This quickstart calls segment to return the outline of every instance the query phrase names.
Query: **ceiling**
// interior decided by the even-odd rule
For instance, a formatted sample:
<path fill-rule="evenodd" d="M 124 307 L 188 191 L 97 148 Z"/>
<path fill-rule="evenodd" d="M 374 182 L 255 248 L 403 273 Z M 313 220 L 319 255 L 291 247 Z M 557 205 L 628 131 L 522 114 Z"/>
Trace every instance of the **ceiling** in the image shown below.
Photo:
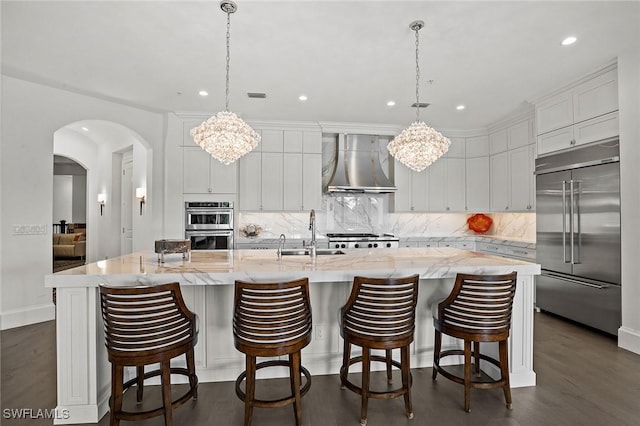
<path fill-rule="evenodd" d="M 290 2 L 237 0 L 238 11 L 231 16 L 231 72 L 230 109 L 248 120 L 331 121 L 406 125 L 416 117 L 410 106 L 415 100 L 415 35 L 408 25 L 418 18 L 426 23 L 420 34 L 420 101 L 432 104 L 420 116 L 435 128 L 468 130 L 482 128 L 514 111 L 531 108 L 530 101 L 614 60 L 619 53 L 640 47 L 640 2 L 602 1 L 537 2 L 427 1 L 302 1 Z M 2 74 L 157 111 L 198 112 L 212 113 L 224 109 L 226 16 L 215 1 L 192 1 L 2 1 Z M 560 46 L 561 39 L 573 34 L 579 39 L 573 46 Z M 247 92 L 266 92 L 266 99 L 248 99 Z M 210 92 L 207 98 L 197 95 L 200 89 Z M 309 97 L 305 103 L 297 99 L 302 93 Z M 455 109 L 460 103 L 467 107 L 462 112 Z M 393 108 L 385 104 L 390 100 L 397 102 Z"/>

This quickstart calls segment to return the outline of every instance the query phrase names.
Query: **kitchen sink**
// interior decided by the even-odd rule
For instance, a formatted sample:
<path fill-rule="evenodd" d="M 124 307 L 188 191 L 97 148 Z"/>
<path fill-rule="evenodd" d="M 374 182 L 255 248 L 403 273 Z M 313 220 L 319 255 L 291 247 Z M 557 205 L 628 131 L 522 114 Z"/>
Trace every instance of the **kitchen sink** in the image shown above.
<path fill-rule="evenodd" d="M 284 249 L 281 251 L 281 255 L 285 256 L 298 255 L 309 255 L 309 250 L 305 249 Z M 343 255 L 346 253 L 340 250 L 334 249 L 316 249 L 316 255 Z"/>

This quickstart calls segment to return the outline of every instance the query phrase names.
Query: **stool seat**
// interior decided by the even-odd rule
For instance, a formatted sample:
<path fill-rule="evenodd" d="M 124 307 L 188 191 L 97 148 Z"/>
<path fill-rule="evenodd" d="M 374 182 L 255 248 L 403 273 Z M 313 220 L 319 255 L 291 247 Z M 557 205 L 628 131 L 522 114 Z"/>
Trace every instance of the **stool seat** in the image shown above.
<path fill-rule="evenodd" d="M 178 282 L 148 287 L 111 287 L 104 285 L 100 286 L 101 307 L 105 334 L 105 342 L 111 367 L 110 426 L 118 426 L 121 420 L 133 421 L 164 415 L 165 426 L 172 426 L 173 410 L 192 398 L 196 400 L 198 380 L 195 372 L 194 347 L 197 342 L 196 315 L 185 306 Z M 138 403 L 142 403 L 145 379 L 161 376 L 163 406 L 143 411 L 128 412 L 122 409 L 123 393 L 133 385 L 137 386 L 136 399 Z M 171 374 L 185 375 L 188 379 L 190 387 L 181 395 L 172 399 L 171 390 Z M 136 366 L 136 377 L 123 383 L 124 366 Z M 170 360 L 182 355 L 186 356 L 186 368 L 171 367 Z M 160 369 L 145 371 L 145 366 L 160 363 Z"/>
<path fill-rule="evenodd" d="M 252 425 L 254 407 L 273 408 L 293 404 L 296 426 L 302 423 L 301 398 L 309 391 L 311 384 L 311 376 L 308 370 L 301 365 L 301 350 L 310 343 L 312 327 L 311 308 L 307 278 L 286 282 L 262 283 L 235 281 L 233 329 L 235 347 L 246 356 L 246 369 L 236 379 L 236 394 L 245 404 L 244 426 Z M 276 366 L 284 366 L 289 367 L 291 395 L 273 400 L 263 400 L 255 398 L 256 380 L 256 370 Z M 270 360 L 259 363 L 256 362 L 257 357 L 277 357 L 287 355 L 289 360 Z M 305 376 L 305 383 L 301 386 L 301 375 Z M 240 385 L 245 381 L 245 391 Z"/>
<path fill-rule="evenodd" d="M 436 380 L 438 373 L 453 381 L 464 385 L 464 410 L 470 412 L 470 390 L 474 388 L 483 389 L 502 388 L 507 406 L 510 410 L 512 403 L 509 378 L 508 353 L 508 341 L 510 330 L 513 299 L 515 294 L 517 274 L 513 273 L 501 275 L 481 275 L 457 274 L 453 290 L 448 297 L 433 307 L 433 319 L 435 330 L 434 357 L 432 379 Z M 443 357 L 464 355 L 464 376 L 457 375 L 440 364 Z M 464 340 L 464 349 L 453 349 L 442 351 L 442 333 Z M 488 362 L 499 368 L 502 377 L 495 380 L 481 374 L 481 360 Z M 480 353 L 480 342 L 498 342 L 499 359 Z M 472 375 L 472 358 L 474 371 Z"/>
<path fill-rule="evenodd" d="M 413 418 L 411 395 L 411 383 L 409 347 L 414 338 L 415 318 L 419 277 L 413 275 L 408 277 L 398 278 L 381 278 L 355 277 L 349 299 L 341 309 L 339 318 L 341 335 L 344 340 L 343 360 L 340 372 L 341 386 L 361 395 L 361 407 L 360 424 L 367 425 L 368 398 L 388 399 L 404 396 L 406 414 L 409 419 Z M 402 385 L 396 389 L 374 390 L 370 389 L 370 361 L 385 362 L 388 384 L 392 383 L 392 366 L 401 370 Z M 362 362 L 362 374 L 361 387 L 349 380 L 349 366 Z M 362 347 L 362 356 L 351 357 L 351 344 Z M 400 349 L 401 354 L 400 361 L 393 360 L 391 352 L 395 349 Z M 371 354 L 371 350 L 385 350 L 384 356 Z"/>

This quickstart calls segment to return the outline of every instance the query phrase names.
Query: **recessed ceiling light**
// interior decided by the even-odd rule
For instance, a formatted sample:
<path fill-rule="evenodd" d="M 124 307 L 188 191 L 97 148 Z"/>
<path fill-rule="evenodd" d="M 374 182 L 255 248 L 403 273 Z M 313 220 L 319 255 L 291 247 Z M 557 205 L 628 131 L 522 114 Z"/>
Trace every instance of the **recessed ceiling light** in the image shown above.
<path fill-rule="evenodd" d="M 567 46 L 572 44 L 576 42 L 577 40 L 578 39 L 574 36 L 570 36 L 566 38 L 560 43 L 564 46 Z"/>
<path fill-rule="evenodd" d="M 90 131 L 89 130 L 88 128 L 83 126 L 84 127 L 81 127 L 82 130 L 86 132 Z"/>
<path fill-rule="evenodd" d="M 306 95 L 300 95 L 298 99 L 301 101 L 306 101 L 308 99 Z"/>
<path fill-rule="evenodd" d="M 395 101 L 389 100 L 391 101 L 388 101 L 386 105 L 392 107 L 390 106 L 394 106 L 396 105 Z"/>
<path fill-rule="evenodd" d="M 465 109 L 465 105 L 458 105 L 457 107 L 456 105 L 456 110 L 463 110 Z"/>
<path fill-rule="evenodd" d="M 204 97 L 208 96 L 208 92 L 204 90 L 202 90 L 198 92 L 199 95 L 203 97 Z"/>

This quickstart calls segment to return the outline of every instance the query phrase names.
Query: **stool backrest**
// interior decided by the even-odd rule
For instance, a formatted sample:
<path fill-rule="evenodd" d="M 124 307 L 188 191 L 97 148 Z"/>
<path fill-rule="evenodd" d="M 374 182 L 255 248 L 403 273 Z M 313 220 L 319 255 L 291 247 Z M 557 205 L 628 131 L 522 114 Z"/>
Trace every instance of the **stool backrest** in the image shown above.
<path fill-rule="evenodd" d="M 465 332 L 477 335 L 494 335 L 498 337 L 509 333 L 511 321 L 513 299 L 515 294 L 517 274 L 513 272 L 505 275 L 480 275 L 458 274 L 453 288 L 449 296 L 438 305 L 437 321 L 441 327 L 447 328 L 451 331 Z M 448 335 L 449 331 L 444 330 Z"/>
<path fill-rule="evenodd" d="M 284 354 L 299 350 L 311 341 L 312 319 L 308 278 L 288 282 L 268 283 L 263 283 L 236 281 L 235 286 L 233 329 L 235 344 L 239 351 L 260 356 L 262 350 L 270 354 Z"/>
<path fill-rule="evenodd" d="M 398 278 L 371 278 L 359 276 L 355 277 L 351 293 L 346 305 L 341 309 L 342 332 L 347 334 L 354 343 L 359 344 L 359 339 L 365 339 L 370 347 L 376 347 L 370 342 L 377 341 L 384 348 L 384 342 L 412 341 L 415 324 L 415 310 L 417 302 L 419 275 L 413 275 L 408 277 Z"/>
<path fill-rule="evenodd" d="M 184 351 L 184 346 L 195 345 L 195 315 L 185 305 L 178 282 L 154 286 L 140 287 L 116 287 L 100 286 L 101 307 L 104 324 L 106 346 L 110 357 L 133 358 L 151 357 L 158 354 L 170 358 Z"/>

